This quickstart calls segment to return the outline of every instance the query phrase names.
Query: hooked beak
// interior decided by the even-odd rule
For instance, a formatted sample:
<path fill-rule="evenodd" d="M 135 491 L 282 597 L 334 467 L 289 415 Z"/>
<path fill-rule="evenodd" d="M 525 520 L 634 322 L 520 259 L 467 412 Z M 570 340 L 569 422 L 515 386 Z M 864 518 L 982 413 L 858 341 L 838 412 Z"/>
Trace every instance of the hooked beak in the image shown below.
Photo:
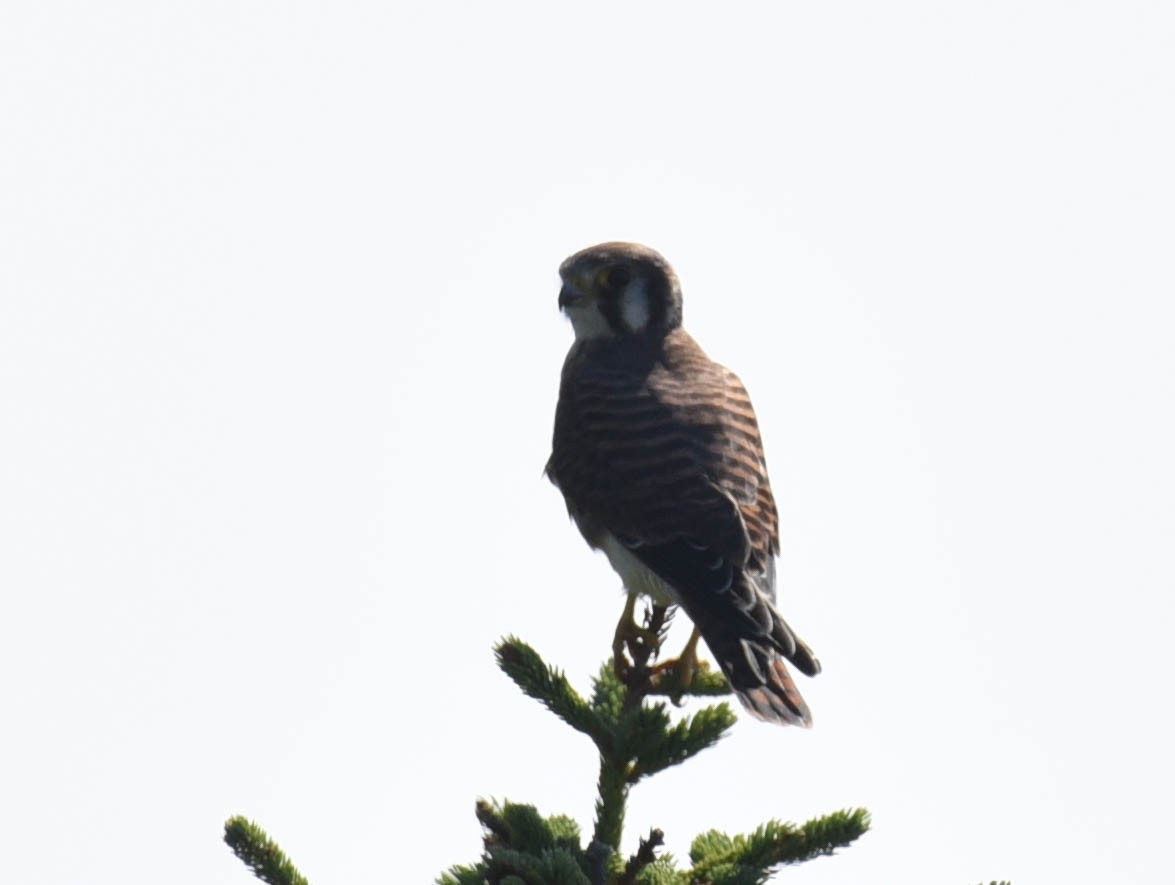
<path fill-rule="evenodd" d="M 558 303 L 561 310 L 565 310 L 569 307 L 575 306 L 583 302 L 586 296 L 583 292 L 569 283 L 564 282 L 558 297 Z"/>

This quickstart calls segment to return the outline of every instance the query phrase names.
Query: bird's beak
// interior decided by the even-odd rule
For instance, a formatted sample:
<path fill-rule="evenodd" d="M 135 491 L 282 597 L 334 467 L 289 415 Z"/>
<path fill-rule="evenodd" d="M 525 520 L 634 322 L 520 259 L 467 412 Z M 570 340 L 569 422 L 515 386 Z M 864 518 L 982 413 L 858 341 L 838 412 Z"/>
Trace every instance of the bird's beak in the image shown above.
<path fill-rule="evenodd" d="M 575 306 L 581 303 L 585 300 L 586 296 L 583 291 L 569 282 L 565 282 L 563 285 L 559 294 L 558 303 L 561 310 L 565 310 L 570 307 Z"/>

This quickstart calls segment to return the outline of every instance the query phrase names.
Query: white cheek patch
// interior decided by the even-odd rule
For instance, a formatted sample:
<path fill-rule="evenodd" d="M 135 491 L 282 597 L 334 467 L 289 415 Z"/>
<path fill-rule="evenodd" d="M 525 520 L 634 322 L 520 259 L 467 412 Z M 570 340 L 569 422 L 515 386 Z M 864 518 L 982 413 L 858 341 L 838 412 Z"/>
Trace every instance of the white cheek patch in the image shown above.
<path fill-rule="evenodd" d="M 597 305 L 594 301 L 585 305 L 569 307 L 566 312 L 572 325 L 577 340 L 610 337 L 614 335 L 614 331 L 599 310 Z"/>
<path fill-rule="evenodd" d="M 641 332 L 648 324 L 650 317 L 649 299 L 643 281 L 631 283 L 625 290 L 621 299 L 621 317 L 628 330 L 634 333 Z"/>

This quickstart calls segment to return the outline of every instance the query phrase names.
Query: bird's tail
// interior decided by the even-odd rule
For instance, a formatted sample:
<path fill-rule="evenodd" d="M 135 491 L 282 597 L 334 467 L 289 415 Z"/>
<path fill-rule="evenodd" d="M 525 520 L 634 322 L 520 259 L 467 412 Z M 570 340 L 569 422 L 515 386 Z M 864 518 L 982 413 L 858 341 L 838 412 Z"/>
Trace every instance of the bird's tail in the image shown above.
<path fill-rule="evenodd" d="M 766 600 L 761 600 L 767 610 L 756 614 L 769 614 L 770 624 L 757 620 L 750 624 L 728 619 L 714 620 L 694 618 L 700 632 L 743 706 L 753 715 L 762 720 L 783 725 L 811 726 L 812 718 L 808 707 L 797 688 L 785 663 L 785 659 L 806 675 L 813 676 L 820 672 L 821 666 L 809 647 L 795 635 L 787 624 Z"/>
<path fill-rule="evenodd" d="M 756 575 L 736 565 L 733 558 L 684 537 L 660 544 L 625 544 L 648 569 L 676 591 L 674 595 L 703 637 L 742 704 L 757 718 L 771 722 L 809 727 L 812 715 L 790 676 L 785 660 L 810 677 L 820 672 L 820 665 L 809 647 L 797 637 L 773 605 L 772 571 Z"/>

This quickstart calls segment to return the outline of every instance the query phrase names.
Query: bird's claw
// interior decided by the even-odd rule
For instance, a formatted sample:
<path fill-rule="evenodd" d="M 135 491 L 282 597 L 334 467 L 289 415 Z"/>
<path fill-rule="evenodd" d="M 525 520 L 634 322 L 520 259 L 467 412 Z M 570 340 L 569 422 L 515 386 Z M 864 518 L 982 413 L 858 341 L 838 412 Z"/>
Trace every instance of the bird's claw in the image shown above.
<path fill-rule="evenodd" d="M 636 596 L 630 595 L 615 632 L 612 646 L 613 652 L 614 671 L 618 679 L 627 684 L 629 676 L 638 661 L 642 669 L 648 660 L 655 659 L 660 649 L 662 640 L 662 631 L 667 615 L 665 607 L 655 607 L 645 615 L 645 625 L 638 625 L 635 618 Z"/>
<path fill-rule="evenodd" d="M 697 643 L 701 634 L 695 629 L 681 654 L 677 658 L 662 663 L 653 668 L 651 675 L 651 683 L 657 690 L 666 694 L 675 706 L 680 706 L 684 695 L 690 687 L 699 668 L 706 665 L 699 662 L 697 655 Z"/>

